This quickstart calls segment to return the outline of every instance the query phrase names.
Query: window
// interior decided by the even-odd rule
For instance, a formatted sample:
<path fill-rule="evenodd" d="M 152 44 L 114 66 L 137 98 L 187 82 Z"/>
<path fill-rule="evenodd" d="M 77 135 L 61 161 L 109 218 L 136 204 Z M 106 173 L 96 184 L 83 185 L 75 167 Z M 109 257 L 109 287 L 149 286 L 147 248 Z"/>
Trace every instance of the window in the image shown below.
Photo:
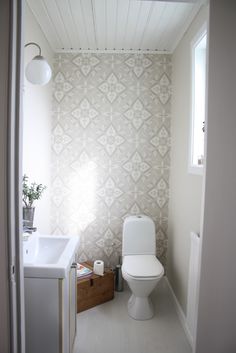
<path fill-rule="evenodd" d="M 190 151 L 189 172 L 196 174 L 202 174 L 204 159 L 204 142 L 205 120 L 205 113 L 206 71 L 206 51 L 207 39 L 206 28 L 205 26 L 195 38 L 192 44 L 192 107 L 191 120 L 190 143 Z"/>

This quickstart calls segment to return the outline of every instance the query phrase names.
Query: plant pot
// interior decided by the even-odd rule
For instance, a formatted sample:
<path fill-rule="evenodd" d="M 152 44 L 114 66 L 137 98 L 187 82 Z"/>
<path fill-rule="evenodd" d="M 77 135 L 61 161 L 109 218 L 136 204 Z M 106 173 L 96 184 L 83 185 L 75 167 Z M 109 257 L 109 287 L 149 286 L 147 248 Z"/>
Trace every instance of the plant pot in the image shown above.
<path fill-rule="evenodd" d="M 31 228 L 33 227 L 34 217 L 35 207 L 23 207 L 23 226 L 25 226 Z"/>

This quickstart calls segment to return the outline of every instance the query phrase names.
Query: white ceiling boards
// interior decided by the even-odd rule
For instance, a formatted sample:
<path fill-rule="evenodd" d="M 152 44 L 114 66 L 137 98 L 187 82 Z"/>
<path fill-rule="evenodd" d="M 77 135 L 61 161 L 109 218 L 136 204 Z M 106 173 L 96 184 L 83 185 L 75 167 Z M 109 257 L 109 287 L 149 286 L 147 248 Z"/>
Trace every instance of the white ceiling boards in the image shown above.
<path fill-rule="evenodd" d="M 176 2 L 172 1 L 108 0 L 27 0 L 27 2 L 49 42 L 50 45 L 55 52 L 68 51 L 88 51 L 122 50 L 145 51 L 172 52 L 181 38 L 194 17 L 199 10 L 202 2 L 197 0 L 188 2 L 184 1 Z"/>

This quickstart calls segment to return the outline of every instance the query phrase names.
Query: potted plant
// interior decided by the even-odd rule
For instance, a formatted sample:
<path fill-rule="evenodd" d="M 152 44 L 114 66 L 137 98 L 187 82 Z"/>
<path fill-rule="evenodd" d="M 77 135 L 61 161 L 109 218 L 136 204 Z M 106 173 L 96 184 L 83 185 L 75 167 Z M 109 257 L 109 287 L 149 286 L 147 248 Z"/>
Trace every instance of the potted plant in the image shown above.
<path fill-rule="evenodd" d="M 23 179 L 23 185 L 22 189 L 23 193 L 23 199 L 22 197 L 23 203 L 23 226 L 28 226 L 26 227 L 32 228 L 33 226 L 35 207 L 33 205 L 35 201 L 40 199 L 44 190 L 46 189 L 46 186 L 45 186 L 41 184 L 37 184 L 34 182 L 30 184 L 29 185 L 28 176 L 24 174 Z"/>

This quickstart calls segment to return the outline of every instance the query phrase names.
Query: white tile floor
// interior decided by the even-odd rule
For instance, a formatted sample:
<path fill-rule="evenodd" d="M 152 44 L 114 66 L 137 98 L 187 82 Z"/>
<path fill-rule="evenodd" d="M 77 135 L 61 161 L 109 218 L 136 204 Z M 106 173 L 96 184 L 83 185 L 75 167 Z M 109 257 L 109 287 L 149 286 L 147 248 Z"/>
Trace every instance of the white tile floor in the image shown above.
<path fill-rule="evenodd" d="M 145 321 L 138 321 L 134 320 L 128 316 L 126 305 L 131 292 L 126 288 L 124 292 L 119 293 L 115 292 L 115 298 L 111 301 L 81 313 L 77 315 L 77 334 L 74 347 L 74 353 L 191 353 L 191 349 L 176 313 L 173 301 L 169 290 L 164 279 L 162 279 L 153 293 L 152 298 L 155 308 L 156 314 L 153 319 Z"/>

